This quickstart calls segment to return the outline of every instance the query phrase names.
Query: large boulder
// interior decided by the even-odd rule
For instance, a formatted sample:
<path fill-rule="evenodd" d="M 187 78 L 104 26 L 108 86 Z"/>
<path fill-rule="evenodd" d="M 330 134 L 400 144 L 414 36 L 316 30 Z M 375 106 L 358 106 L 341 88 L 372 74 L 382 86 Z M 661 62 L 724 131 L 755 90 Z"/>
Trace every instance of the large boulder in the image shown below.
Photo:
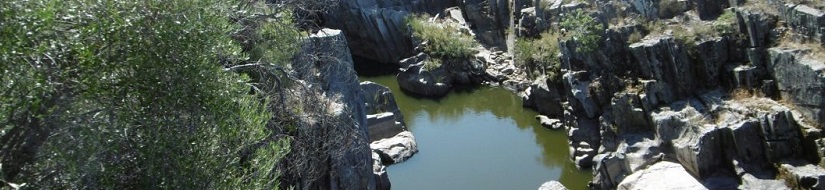
<path fill-rule="evenodd" d="M 732 170 L 730 163 L 723 148 L 723 144 L 724 135 L 727 134 L 724 128 L 719 128 L 713 125 L 703 125 L 699 123 L 690 123 L 685 132 L 680 138 L 676 139 L 672 142 L 677 160 L 692 174 L 701 179 L 705 179 L 718 174 L 730 174 Z"/>
<path fill-rule="evenodd" d="M 709 123 L 703 115 L 707 110 L 699 101 L 693 100 L 673 103 L 671 106 L 658 112 L 652 114 L 653 121 L 656 129 L 656 135 L 663 143 L 667 149 L 671 149 L 676 159 L 692 174 L 701 179 L 705 179 L 719 172 L 723 174 L 732 173 L 732 168 L 723 146 L 723 141 L 729 133 L 727 128 L 723 128 Z"/>
<path fill-rule="evenodd" d="M 367 121 L 369 136 L 371 141 L 376 141 L 381 139 L 393 137 L 397 134 L 406 130 L 404 126 L 400 121 L 399 123 L 399 117 L 395 113 L 391 112 L 382 112 L 384 113 L 372 114 L 367 116 Z"/>
<path fill-rule="evenodd" d="M 825 61 L 808 58 L 802 55 L 808 50 L 791 49 L 787 48 L 778 47 L 769 49 L 770 57 L 768 70 L 776 80 L 778 88 L 782 97 L 795 105 L 795 108 L 806 118 L 811 120 L 811 123 L 825 123 L 825 90 L 825 74 L 822 73 L 825 71 Z"/>
<path fill-rule="evenodd" d="M 449 76 L 447 70 L 442 66 L 440 66 L 431 70 L 425 69 L 426 60 L 409 66 L 397 74 L 397 81 L 400 87 L 405 90 L 412 93 L 427 96 L 441 96 L 449 92 L 452 86 L 452 80 Z"/>
<path fill-rule="evenodd" d="M 383 163 L 390 164 L 400 163 L 406 161 L 416 153 L 418 152 L 417 144 L 414 137 L 411 132 L 407 131 L 399 133 L 396 136 L 375 141 L 370 144 L 370 147 L 378 153 Z"/>
<path fill-rule="evenodd" d="M 706 189 L 703 184 L 691 176 L 680 164 L 666 161 L 662 161 L 651 166 L 643 170 L 634 173 L 628 176 L 618 185 L 617 189 L 622 190 L 654 189 L 695 189 L 697 190 Z"/>
<path fill-rule="evenodd" d="M 414 45 L 409 36 L 405 32 L 405 17 L 414 13 L 428 13 L 433 15 L 447 8 L 458 5 L 458 0 L 353 0 L 349 1 L 340 1 L 340 4 L 324 15 L 324 26 L 343 30 L 354 55 L 360 56 L 383 63 L 396 63 L 403 58 L 412 55 Z"/>
<path fill-rule="evenodd" d="M 549 181 L 544 183 L 537 189 L 540 190 L 567 190 L 567 189 L 564 185 L 557 181 Z"/>
<path fill-rule="evenodd" d="M 802 35 L 825 44 L 825 11 L 814 8 L 806 5 L 789 3 L 784 6 L 786 10 L 783 15 L 784 19 L 795 32 Z"/>
<path fill-rule="evenodd" d="M 370 81 L 361 82 L 360 85 L 363 97 L 367 110 L 367 122 L 369 134 L 371 141 L 374 141 L 379 139 L 392 137 L 406 129 L 404 126 L 404 118 L 398 106 L 390 89 L 385 86 Z"/>
<path fill-rule="evenodd" d="M 780 168 L 780 172 L 785 174 L 782 176 L 786 180 L 791 187 L 795 189 L 812 189 L 821 190 L 825 189 L 825 170 L 821 167 L 815 165 L 809 164 L 803 161 L 797 160 L 786 160 L 781 163 Z"/>

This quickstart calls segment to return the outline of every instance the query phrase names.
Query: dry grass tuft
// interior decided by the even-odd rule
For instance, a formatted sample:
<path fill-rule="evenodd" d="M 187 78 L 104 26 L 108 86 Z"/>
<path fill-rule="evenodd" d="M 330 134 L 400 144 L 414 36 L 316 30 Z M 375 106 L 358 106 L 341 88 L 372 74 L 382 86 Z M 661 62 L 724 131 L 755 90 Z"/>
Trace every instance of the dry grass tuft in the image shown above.
<path fill-rule="evenodd" d="M 742 88 L 737 88 L 730 93 L 731 98 L 738 101 L 742 101 L 751 98 L 753 98 L 755 94 L 753 93 L 749 90 Z"/>
<path fill-rule="evenodd" d="M 804 58 L 819 60 L 825 60 L 825 48 L 820 43 L 809 40 L 796 40 L 791 36 L 794 35 L 790 32 L 788 32 L 779 40 L 778 47 L 783 47 L 797 49 L 805 49 L 810 50 L 804 54 L 803 57 Z"/>

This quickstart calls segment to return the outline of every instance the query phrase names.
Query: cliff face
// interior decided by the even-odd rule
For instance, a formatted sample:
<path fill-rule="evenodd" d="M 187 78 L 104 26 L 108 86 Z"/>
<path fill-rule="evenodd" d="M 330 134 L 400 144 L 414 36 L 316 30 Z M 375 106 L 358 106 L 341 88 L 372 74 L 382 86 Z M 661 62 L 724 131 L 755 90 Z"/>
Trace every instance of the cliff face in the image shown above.
<path fill-rule="evenodd" d="M 291 174 L 300 177 L 293 183 L 300 188 L 315 189 L 376 189 L 376 179 L 380 179 L 373 171 L 373 156 L 369 144 L 369 138 L 367 127 L 366 109 L 359 81 L 355 72 L 353 63 L 346 39 L 340 30 L 323 29 L 308 38 L 302 45 L 302 50 L 296 58 L 292 66 L 299 81 L 296 87 L 311 93 L 296 95 L 306 97 L 319 96 L 323 97 L 304 99 L 300 103 L 305 105 L 292 105 L 297 108 L 305 109 L 305 123 L 299 131 L 293 146 L 293 151 L 306 155 L 297 155 L 297 159 L 310 159 L 306 162 L 296 161 L 291 161 L 299 174 Z M 386 174 L 382 171 L 381 175 L 386 179 Z M 321 114 L 316 117 L 311 114 Z M 390 184 L 381 184 L 388 187 Z M 310 172 L 323 171 L 316 173 Z"/>
<path fill-rule="evenodd" d="M 460 7 L 463 11 L 463 17 L 467 19 L 478 39 L 481 43 L 491 47 L 505 48 L 505 30 L 509 28 L 512 15 L 511 2 L 507 0 L 353 0 L 349 1 L 341 1 L 339 6 L 323 16 L 325 27 L 339 29 L 344 31 L 353 54 L 383 63 L 395 64 L 402 59 L 414 55 L 413 48 L 418 44 L 414 44 L 407 30 L 405 19 L 409 14 L 428 14 L 432 16 L 439 14 L 448 7 Z"/>
<path fill-rule="evenodd" d="M 406 32 L 405 17 L 413 13 L 428 13 L 433 15 L 448 7 L 456 6 L 458 2 L 454 0 L 350 0 L 341 2 L 339 6 L 324 16 L 325 20 L 325 26 L 342 30 L 346 36 L 353 54 L 384 63 L 394 63 L 411 55 L 414 46 Z"/>

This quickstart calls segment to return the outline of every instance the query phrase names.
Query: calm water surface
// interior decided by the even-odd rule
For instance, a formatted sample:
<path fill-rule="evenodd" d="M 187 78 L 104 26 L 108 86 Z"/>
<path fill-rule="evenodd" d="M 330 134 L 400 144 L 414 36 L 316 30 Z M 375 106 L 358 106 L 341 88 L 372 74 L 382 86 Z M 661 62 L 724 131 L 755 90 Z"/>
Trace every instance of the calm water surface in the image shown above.
<path fill-rule="evenodd" d="M 393 92 L 406 120 L 407 127 L 415 135 L 420 151 L 408 161 L 388 167 L 388 172 L 392 185 L 392 189 L 403 190 L 477 189 L 506 190 L 536 189 L 544 182 L 550 180 L 558 180 L 570 189 L 586 189 L 586 184 L 591 178 L 590 171 L 579 171 L 568 159 L 568 148 L 566 144 L 566 137 L 563 131 L 552 131 L 544 128 L 533 118 L 537 113 L 531 110 L 522 108 L 520 98 L 512 93 L 501 88 L 482 87 L 466 90 L 459 90 L 437 100 L 415 97 L 403 93 L 398 86 L 393 75 L 379 77 L 360 77 L 365 81 L 369 80 L 389 87 Z"/>

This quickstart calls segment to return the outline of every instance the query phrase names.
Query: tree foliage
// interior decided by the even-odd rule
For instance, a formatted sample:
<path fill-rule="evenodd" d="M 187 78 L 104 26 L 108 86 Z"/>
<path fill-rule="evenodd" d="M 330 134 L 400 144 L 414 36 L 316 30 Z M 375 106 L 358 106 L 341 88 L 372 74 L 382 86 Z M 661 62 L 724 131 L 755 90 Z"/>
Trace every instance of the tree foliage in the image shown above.
<path fill-rule="evenodd" d="M 544 32 L 539 39 L 520 39 L 516 42 L 514 52 L 514 57 L 516 65 L 528 71 L 528 74 L 532 75 L 533 78 L 537 77 L 535 73 L 542 75 L 547 75 L 549 79 L 554 82 L 561 82 L 560 58 L 559 55 L 560 51 L 559 46 L 559 41 L 560 37 L 558 33 L 550 32 Z"/>
<path fill-rule="evenodd" d="M 566 30 L 566 35 L 577 43 L 577 51 L 584 52 L 591 52 L 596 50 L 599 48 L 602 34 L 604 29 L 603 25 L 594 18 L 584 11 L 578 10 L 564 16 L 560 24 L 561 27 Z"/>
<path fill-rule="evenodd" d="M 257 17 L 251 3 L 219 0 L 122 1 L 110 0 L 18 0 L 0 2 L 0 132 L 1 179 L 5 183 L 26 183 L 27 187 L 56 189 L 179 188 L 228 188 L 277 188 L 275 164 L 288 150 L 288 141 L 275 138 L 267 125 L 272 117 L 267 105 L 271 99 L 249 94 L 250 78 L 224 70 L 219 62 L 227 66 L 239 65 L 247 56 L 231 34 L 243 34 L 244 27 L 229 18 L 240 20 Z M 258 39 L 274 47 L 286 47 L 280 54 L 263 51 L 253 56 L 273 62 L 283 62 L 295 49 L 283 43 L 294 44 L 297 32 L 271 33 L 263 32 Z M 277 26 L 289 26 L 288 18 L 281 17 Z M 281 31 L 278 27 L 266 31 Z"/>

